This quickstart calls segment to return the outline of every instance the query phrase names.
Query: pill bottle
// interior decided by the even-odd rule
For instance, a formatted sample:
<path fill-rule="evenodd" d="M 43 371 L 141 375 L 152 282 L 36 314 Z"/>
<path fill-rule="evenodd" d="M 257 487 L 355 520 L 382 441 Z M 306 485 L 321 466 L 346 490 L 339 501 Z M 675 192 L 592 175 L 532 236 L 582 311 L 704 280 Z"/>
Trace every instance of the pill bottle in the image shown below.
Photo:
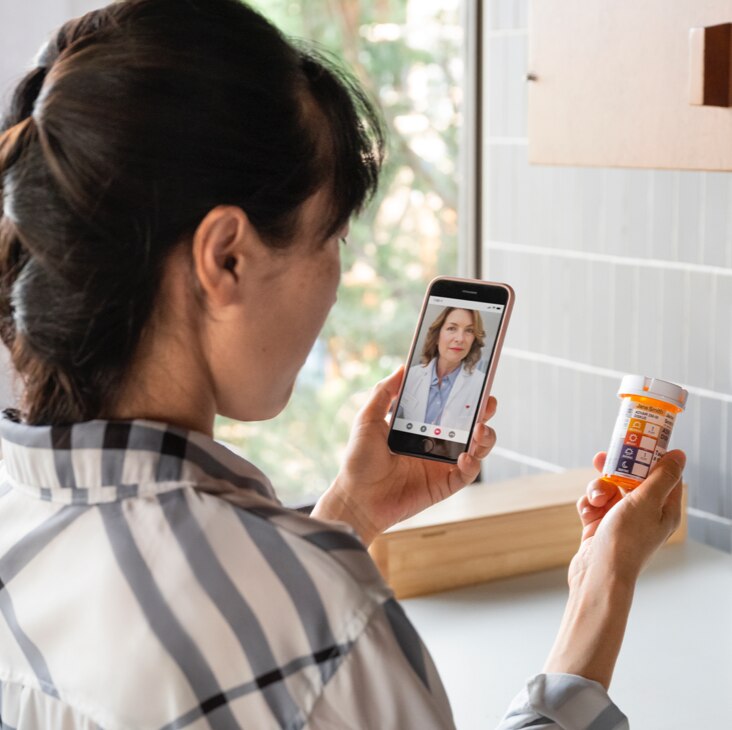
<path fill-rule="evenodd" d="M 619 414 L 614 429 L 603 472 L 603 477 L 627 491 L 635 488 L 642 482 L 661 457 L 666 453 L 677 414 L 684 410 L 688 394 L 686 390 L 677 385 L 659 379 L 627 374 L 622 380 L 618 393 L 621 403 Z"/>

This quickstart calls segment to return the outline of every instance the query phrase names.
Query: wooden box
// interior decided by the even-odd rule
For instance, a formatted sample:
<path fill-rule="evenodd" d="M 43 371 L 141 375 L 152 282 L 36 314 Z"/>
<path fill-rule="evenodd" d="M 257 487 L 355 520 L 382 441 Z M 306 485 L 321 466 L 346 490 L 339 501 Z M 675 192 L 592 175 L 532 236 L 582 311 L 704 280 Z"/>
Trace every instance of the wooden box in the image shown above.
<path fill-rule="evenodd" d="M 373 543 L 370 552 L 386 581 L 390 584 L 399 599 L 436 592 L 504 577 L 568 565 L 579 544 L 581 528 L 575 505 L 589 481 L 598 475 L 593 469 L 578 469 L 556 474 L 544 474 L 487 485 L 472 485 L 449 499 L 390 529 Z M 668 542 L 682 542 L 686 535 L 685 509 L 683 522 Z"/>

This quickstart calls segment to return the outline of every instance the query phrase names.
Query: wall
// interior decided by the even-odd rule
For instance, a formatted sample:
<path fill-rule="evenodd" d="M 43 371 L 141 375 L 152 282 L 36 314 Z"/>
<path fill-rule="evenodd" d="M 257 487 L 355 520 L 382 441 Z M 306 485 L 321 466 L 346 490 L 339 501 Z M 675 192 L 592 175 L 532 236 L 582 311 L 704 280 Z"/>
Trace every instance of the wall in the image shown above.
<path fill-rule="evenodd" d="M 527 162 L 526 95 L 528 0 L 493 0 L 485 4 L 484 99 L 484 277 L 511 283 L 517 291 L 517 304 L 494 391 L 499 400 L 498 445 L 486 469 L 488 480 L 588 465 L 595 451 L 606 449 L 618 406 L 615 392 L 624 373 L 641 373 L 683 384 L 691 390 L 687 411 L 680 416 L 671 442 L 688 454 L 689 527 L 692 538 L 732 552 L 732 336 L 732 175 L 725 173 L 531 166 Z"/>
<path fill-rule="evenodd" d="M 8 88 L 23 75 L 25 69 L 31 67 L 36 53 L 52 32 L 66 20 L 107 3 L 96 0 L 19 0 L 3 0 L 0 4 L 0 94 L 5 101 Z"/>

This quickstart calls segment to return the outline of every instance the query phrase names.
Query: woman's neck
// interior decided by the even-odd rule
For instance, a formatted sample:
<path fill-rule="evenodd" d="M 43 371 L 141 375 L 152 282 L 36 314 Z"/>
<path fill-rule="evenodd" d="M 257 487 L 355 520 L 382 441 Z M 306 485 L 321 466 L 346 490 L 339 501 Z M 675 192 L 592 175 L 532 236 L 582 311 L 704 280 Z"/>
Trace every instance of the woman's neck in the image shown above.
<path fill-rule="evenodd" d="M 119 391 L 119 395 L 112 409 L 104 416 L 117 420 L 147 419 L 167 423 L 212 436 L 216 409 L 212 380 L 202 353 L 198 333 L 193 330 L 189 322 L 194 313 L 189 308 L 188 317 L 182 315 L 191 304 L 189 295 L 187 301 L 182 282 L 176 287 L 169 277 L 163 281 L 163 297 L 174 304 L 164 313 L 154 313 L 150 324 L 143 333 L 136 356 Z"/>
<path fill-rule="evenodd" d="M 180 352 L 176 353 L 159 349 L 157 353 L 148 358 L 142 358 L 132 370 L 121 391 L 116 404 L 108 417 L 118 420 L 144 419 L 167 423 L 212 436 L 215 411 L 212 398 L 205 379 L 199 369 L 189 362 L 187 367 Z"/>
<path fill-rule="evenodd" d="M 455 364 L 448 363 L 444 358 L 438 357 L 436 368 L 437 377 L 441 381 L 445 377 L 461 366 L 462 362 Z"/>

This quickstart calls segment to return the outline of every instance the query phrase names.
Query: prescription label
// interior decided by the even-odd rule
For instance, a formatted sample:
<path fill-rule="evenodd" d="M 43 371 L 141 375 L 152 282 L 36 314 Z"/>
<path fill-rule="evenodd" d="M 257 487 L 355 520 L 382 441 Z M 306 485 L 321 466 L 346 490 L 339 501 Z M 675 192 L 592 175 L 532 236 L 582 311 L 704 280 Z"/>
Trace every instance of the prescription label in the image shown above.
<path fill-rule="evenodd" d="M 675 420 L 676 414 L 659 408 L 638 403 L 629 398 L 625 398 L 622 403 L 619 415 L 616 422 L 606 460 L 605 474 L 615 475 L 639 482 L 643 481 L 653 467 L 666 452 Z"/>

